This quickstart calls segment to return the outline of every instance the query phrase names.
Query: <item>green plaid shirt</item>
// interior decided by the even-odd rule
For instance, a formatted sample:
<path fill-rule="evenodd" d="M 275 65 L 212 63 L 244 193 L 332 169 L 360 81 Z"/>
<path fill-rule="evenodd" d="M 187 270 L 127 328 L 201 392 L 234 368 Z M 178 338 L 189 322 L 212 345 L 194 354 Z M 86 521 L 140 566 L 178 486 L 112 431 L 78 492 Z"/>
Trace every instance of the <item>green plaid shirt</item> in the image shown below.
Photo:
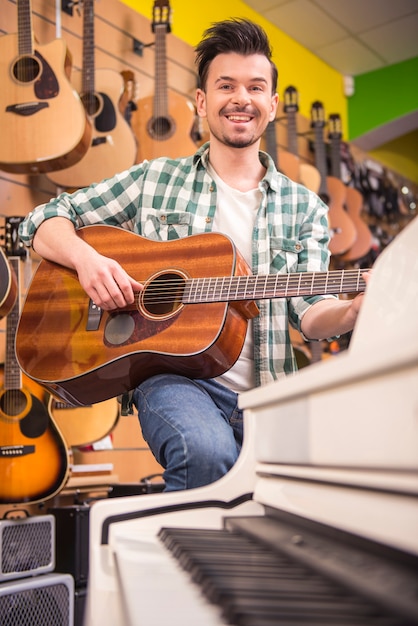
<path fill-rule="evenodd" d="M 21 224 L 20 235 L 23 242 L 30 247 L 36 229 L 45 219 L 60 216 L 70 219 L 76 227 L 102 223 L 121 227 L 153 240 L 166 241 L 211 231 L 216 208 L 216 185 L 207 170 L 209 147 L 206 143 L 193 156 L 179 159 L 160 158 L 142 163 L 111 178 L 71 194 L 65 193 L 32 211 Z M 261 275 L 276 273 L 327 271 L 329 261 L 327 207 L 315 194 L 277 172 L 272 160 L 266 153 L 260 152 L 260 160 L 268 170 L 259 185 L 262 197 L 253 232 L 252 272 Z M 262 385 L 296 371 L 297 367 L 288 332 L 288 323 L 300 330 L 300 322 L 306 310 L 323 296 L 316 296 L 258 301 L 260 315 L 253 320 L 255 372 L 257 385 Z"/>

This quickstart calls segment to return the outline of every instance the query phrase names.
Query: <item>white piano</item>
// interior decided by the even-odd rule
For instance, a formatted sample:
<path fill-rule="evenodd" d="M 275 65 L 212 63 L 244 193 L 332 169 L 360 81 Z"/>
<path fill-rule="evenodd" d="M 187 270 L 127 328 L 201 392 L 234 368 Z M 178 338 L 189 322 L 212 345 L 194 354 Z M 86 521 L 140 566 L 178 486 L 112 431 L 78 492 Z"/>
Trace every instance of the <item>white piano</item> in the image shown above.
<path fill-rule="evenodd" d="M 245 417 L 245 436 L 243 450 L 234 468 L 223 478 L 210 486 L 184 492 L 162 493 L 104 500 L 93 504 L 90 515 L 90 566 L 85 626 L 195 626 L 233 624 L 264 626 L 271 624 L 359 624 L 412 625 L 418 622 L 418 217 L 380 255 L 348 350 L 335 358 L 312 365 L 284 381 L 242 394 L 240 401 Z M 274 573 L 272 580 L 261 572 L 259 561 Z M 212 581 L 211 567 L 216 560 L 218 581 Z"/>

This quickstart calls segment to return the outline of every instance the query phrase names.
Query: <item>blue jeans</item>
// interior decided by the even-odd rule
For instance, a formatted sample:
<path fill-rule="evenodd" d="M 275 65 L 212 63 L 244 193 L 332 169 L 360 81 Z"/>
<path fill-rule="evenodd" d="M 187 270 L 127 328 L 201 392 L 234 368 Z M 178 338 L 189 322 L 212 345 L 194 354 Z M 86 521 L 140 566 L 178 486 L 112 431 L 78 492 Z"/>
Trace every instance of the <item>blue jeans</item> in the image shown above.
<path fill-rule="evenodd" d="M 132 400 L 137 408 L 143 435 L 156 459 L 164 469 L 165 490 L 169 491 L 193 488 L 209 484 L 223 476 L 234 464 L 241 450 L 243 434 L 243 419 L 242 412 L 237 406 L 237 394 L 214 380 L 194 380 L 174 374 L 163 374 L 149 378 L 135 389 Z"/>

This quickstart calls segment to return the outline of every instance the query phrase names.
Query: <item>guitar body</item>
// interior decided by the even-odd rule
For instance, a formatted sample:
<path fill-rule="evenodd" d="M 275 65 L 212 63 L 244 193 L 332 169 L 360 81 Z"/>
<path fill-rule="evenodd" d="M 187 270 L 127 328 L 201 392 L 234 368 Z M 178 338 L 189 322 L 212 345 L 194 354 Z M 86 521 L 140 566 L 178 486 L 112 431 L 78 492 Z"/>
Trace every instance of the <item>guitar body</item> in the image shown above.
<path fill-rule="evenodd" d="M 7 315 L 14 305 L 17 297 L 17 281 L 13 270 L 9 264 L 1 247 L 0 250 L 0 319 Z"/>
<path fill-rule="evenodd" d="M 69 447 L 74 447 L 83 446 L 101 440 L 106 436 L 116 427 L 119 417 L 119 410 L 117 398 L 113 398 L 90 406 L 75 408 L 64 403 L 57 401 L 51 396 L 48 405 L 53 418 Z"/>
<path fill-rule="evenodd" d="M 331 237 L 329 247 L 331 254 L 336 255 L 341 255 L 348 251 L 353 245 L 356 239 L 357 233 L 353 221 L 345 209 L 346 194 L 347 188 L 341 180 L 330 175 L 326 180 L 327 188 L 329 212 L 328 214 Z"/>
<path fill-rule="evenodd" d="M 2 136 L 0 144 L 0 169 L 14 173 L 27 173 L 32 174 L 49 172 L 68 167 L 79 161 L 89 148 L 91 135 L 91 128 L 80 99 L 69 81 L 71 62 L 64 41 L 57 39 L 45 45 L 36 45 L 33 55 L 18 56 L 18 34 L 10 34 L 0 37 L 0 74 L 3 78 L 0 94 L 0 124 Z"/>
<path fill-rule="evenodd" d="M 48 177 L 58 186 L 66 188 L 75 188 L 87 186 L 129 168 L 135 163 L 137 148 L 135 137 L 129 125 L 120 110 L 119 105 L 124 89 L 123 77 L 116 71 L 109 69 L 96 70 L 95 77 L 96 92 L 90 96 L 95 100 L 95 114 L 91 116 L 93 131 L 91 142 L 88 151 L 75 165 L 60 171 L 51 173 Z M 74 72 L 73 81 L 74 86 L 80 94 L 82 90 L 82 71 Z"/>
<path fill-rule="evenodd" d="M 65 484 L 69 475 L 69 464 L 67 448 L 61 434 L 55 426 L 46 405 L 46 394 L 44 389 L 24 376 L 22 389 L 5 390 L 4 385 L 3 369 L 0 374 L 0 504 L 5 505 L 31 503 L 43 501 L 57 494 Z"/>
<path fill-rule="evenodd" d="M 164 283 L 174 278 L 180 286 L 184 277 L 220 277 L 249 274 L 249 269 L 229 239 L 214 232 L 167 242 L 155 242 L 119 228 L 108 226 L 90 226 L 78 230 L 79 235 L 99 252 L 117 260 L 131 276 L 145 285 L 145 291 L 131 308 L 97 314 L 79 283 L 75 272 L 43 260 L 35 273 L 21 314 L 16 336 L 16 355 L 22 370 L 54 395 L 75 406 L 100 402 L 135 388 L 140 382 L 157 373 L 174 372 L 194 378 L 218 376 L 231 367 L 241 352 L 247 329 L 247 319 L 257 314 L 254 302 L 219 302 L 184 304 L 169 290 L 170 299 L 164 304 Z M 156 295 L 162 292 L 162 298 L 155 303 Z"/>
<path fill-rule="evenodd" d="M 346 187 L 346 210 L 354 225 L 356 232 L 356 240 L 346 253 L 341 256 L 341 260 L 346 261 L 354 261 L 359 259 L 366 255 L 370 250 L 372 245 L 372 235 L 368 226 L 361 216 L 361 213 L 363 205 L 363 196 L 357 189 L 350 187 Z"/>
<path fill-rule="evenodd" d="M 321 175 L 317 168 L 310 164 L 306 163 L 300 163 L 299 168 L 299 182 L 307 188 L 317 194 L 318 194 L 320 189 L 321 183 Z"/>
<path fill-rule="evenodd" d="M 167 95 L 168 101 L 168 114 L 158 117 L 154 117 L 154 97 L 150 96 L 139 100 L 137 104 L 137 110 L 132 115 L 131 124 L 138 141 L 138 150 L 137 163 L 164 156 L 171 158 L 177 158 L 193 154 L 197 147 L 192 137 L 195 121 L 195 111 L 192 103 L 174 91 L 169 90 Z"/>

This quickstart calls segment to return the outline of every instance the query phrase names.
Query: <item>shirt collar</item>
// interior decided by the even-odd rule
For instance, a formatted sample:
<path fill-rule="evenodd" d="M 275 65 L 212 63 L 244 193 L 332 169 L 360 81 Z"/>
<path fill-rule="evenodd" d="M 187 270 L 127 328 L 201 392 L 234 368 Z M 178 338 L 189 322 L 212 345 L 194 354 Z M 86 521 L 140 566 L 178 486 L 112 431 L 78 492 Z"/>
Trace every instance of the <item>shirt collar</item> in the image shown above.
<path fill-rule="evenodd" d="M 273 159 L 265 152 L 259 150 L 259 157 L 260 161 L 266 169 L 266 173 L 260 184 L 269 185 L 274 191 L 278 191 L 279 184 L 278 183 L 277 171 Z M 209 142 L 205 142 L 195 153 L 193 162 L 197 166 L 201 163 L 204 168 L 208 171 L 209 149 Z"/>

